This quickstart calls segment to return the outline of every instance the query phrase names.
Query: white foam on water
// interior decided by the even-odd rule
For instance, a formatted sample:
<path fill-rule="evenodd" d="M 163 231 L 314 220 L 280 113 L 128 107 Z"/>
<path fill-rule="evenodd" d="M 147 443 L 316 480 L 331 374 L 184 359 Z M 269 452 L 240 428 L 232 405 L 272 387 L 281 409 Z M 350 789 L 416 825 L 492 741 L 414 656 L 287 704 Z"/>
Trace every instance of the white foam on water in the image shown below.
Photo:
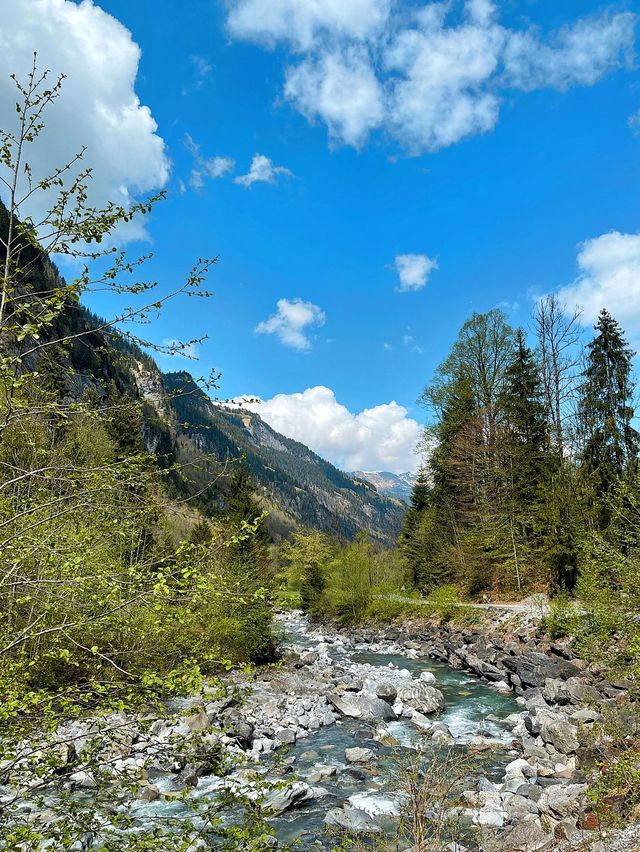
<path fill-rule="evenodd" d="M 440 718 L 448 727 L 457 742 L 467 742 L 473 737 L 480 736 L 506 742 L 511 740 L 511 735 L 497 724 L 491 721 L 479 719 L 470 713 L 466 705 L 461 705 L 445 712 Z"/>
<path fill-rule="evenodd" d="M 418 747 L 419 743 L 424 740 L 424 736 L 413 726 L 403 721 L 398 720 L 387 723 L 386 728 L 388 732 L 402 747 L 414 750 Z"/>
<path fill-rule="evenodd" d="M 372 791 L 366 791 L 362 793 L 356 793 L 349 797 L 347 801 L 354 807 L 365 812 L 372 817 L 383 815 L 394 816 L 399 815 L 400 811 L 398 803 L 395 798 L 391 798 L 387 795 L 382 795 Z"/>

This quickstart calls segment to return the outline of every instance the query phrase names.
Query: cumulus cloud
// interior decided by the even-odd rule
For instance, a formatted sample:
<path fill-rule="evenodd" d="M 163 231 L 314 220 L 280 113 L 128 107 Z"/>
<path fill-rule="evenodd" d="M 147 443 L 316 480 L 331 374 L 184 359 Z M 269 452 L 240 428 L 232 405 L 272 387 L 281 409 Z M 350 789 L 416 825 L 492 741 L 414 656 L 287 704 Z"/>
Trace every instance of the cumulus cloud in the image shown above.
<path fill-rule="evenodd" d="M 298 50 L 307 50 L 313 46 L 317 38 L 327 34 L 363 39 L 379 31 L 387 19 L 391 0 L 240 0 L 232 3 L 228 19 L 229 31 L 236 37 L 265 43 L 271 45 L 280 40 L 289 40 Z"/>
<path fill-rule="evenodd" d="M 292 177 L 292 172 L 287 168 L 283 166 L 275 166 L 271 159 L 261 154 L 255 154 L 252 160 L 248 173 L 235 178 L 236 183 L 246 187 L 250 187 L 256 182 L 266 182 L 272 184 L 276 182 L 279 175 Z"/>
<path fill-rule="evenodd" d="M 401 292 L 416 291 L 425 287 L 428 282 L 431 272 L 438 269 L 438 262 L 424 254 L 400 254 L 395 256 L 394 265 L 400 282 L 397 289 Z"/>
<path fill-rule="evenodd" d="M 299 393 L 279 394 L 268 400 L 242 406 L 258 412 L 266 422 L 279 432 L 303 443 L 344 470 L 385 470 L 399 473 L 418 469 L 419 459 L 415 452 L 423 428 L 408 415 L 408 410 L 394 401 L 354 413 L 338 401 L 333 391 L 327 387 L 317 386 Z"/>
<path fill-rule="evenodd" d="M 39 179 L 56 167 L 68 162 L 82 146 L 86 146 L 85 163 L 93 167 L 89 202 L 100 206 L 110 200 L 127 206 L 137 194 L 153 191 L 165 185 L 169 177 L 170 165 L 150 109 L 141 103 L 134 89 L 141 52 L 130 33 L 121 23 L 88 0 L 78 3 L 67 0 L 15 0 L 3 6 L 0 30 L 0 112 L 7 120 L 15 115 L 16 89 L 9 76 L 12 72 L 24 79 L 31 67 L 34 49 L 38 54 L 39 69 L 51 69 L 52 75 L 66 74 L 61 95 L 45 116 L 46 128 L 28 153 L 35 179 Z M 145 236 L 142 223 L 126 230 L 129 238 Z M 35 216 L 43 213 L 45 201 L 41 199 L 29 212 Z"/>
<path fill-rule="evenodd" d="M 284 95 L 310 121 L 323 120 L 333 141 L 361 147 L 374 129 L 387 133 L 413 153 L 438 150 L 471 135 L 488 132 L 497 124 L 504 91 L 511 89 L 526 91 L 548 87 L 562 91 L 573 85 L 593 85 L 609 71 L 631 64 L 637 17 L 634 13 L 608 11 L 582 19 L 551 34 L 542 34 L 534 28 L 516 29 L 500 25 L 497 4 L 491 0 L 425 3 L 420 7 L 384 0 L 232 0 L 227 26 L 234 37 L 273 46 L 283 42 L 294 54 L 285 71 Z"/>
<path fill-rule="evenodd" d="M 636 336 L 640 334 L 640 234 L 625 234 L 615 231 L 586 241 L 579 245 L 578 262 L 580 275 L 573 283 L 561 289 L 557 295 L 570 307 L 577 306 L 582 309 L 584 320 L 593 323 L 602 308 L 606 308 L 623 326 L 626 330 Z"/>
<path fill-rule="evenodd" d="M 312 329 L 323 325 L 326 319 L 325 313 L 316 305 L 298 298 L 291 300 L 283 299 L 278 300 L 276 312 L 266 320 L 259 323 L 255 330 L 258 333 L 275 334 L 281 343 L 292 348 L 300 350 L 307 350 L 311 348 L 311 341 L 308 335 Z"/>
<path fill-rule="evenodd" d="M 192 155 L 194 159 L 194 164 L 191 171 L 189 182 L 192 189 L 199 191 L 204 187 L 205 179 L 209 177 L 214 179 L 218 179 L 223 177 L 235 168 L 235 160 L 229 157 L 221 156 L 215 156 L 210 158 L 206 158 L 201 155 L 201 150 L 200 145 L 196 143 L 188 133 L 185 136 L 185 145 Z"/>
<path fill-rule="evenodd" d="M 617 13 L 605 12 L 599 16 L 581 20 L 572 26 L 562 28 L 546 43 L 532 30 L 521 33 L 512 33 L 506 44 L 504 60 L 506 77 L 509 83 L 515 87 L 530 91 L 538 88 L 551 87 L 564 90 L 573 85 L 593 85 L 609 71 L 632 60 L 636 16 L 631 13 Z"/>
<path fill-rule="evenodd" d="M 326 123 L 331 137 L 357 147 L 364 143 L 370 131 L 381 123 L 383 116 L 383 90 L 377 79 L 367 53 L 352 46 L 309 59 L 286 70 L 285 96 L 294 103 L 301 113 L 311 121 L 321 119 Z"/>

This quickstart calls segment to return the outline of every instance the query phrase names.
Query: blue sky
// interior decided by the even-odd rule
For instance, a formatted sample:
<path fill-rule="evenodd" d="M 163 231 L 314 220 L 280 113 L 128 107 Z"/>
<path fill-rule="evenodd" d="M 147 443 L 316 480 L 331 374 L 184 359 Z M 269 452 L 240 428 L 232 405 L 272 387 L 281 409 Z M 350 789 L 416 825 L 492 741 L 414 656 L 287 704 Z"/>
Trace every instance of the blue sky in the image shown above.
<path fill-rule="evenodd" d="M 68 74 L 79 133 L 94 141 L 105 187 L 167 187 L 168 197 L 145 226 L 155 254 L 149 270 L 163 289 L 174 285 L 199 255 L 221 255 L 209 282 L 216 296 L 206 303 L 174 303 L 152 329 L 156 341 L 207 334 L 195 371 L 222 370 L 221 395 L 283 396 L 271 408 L 272 422 L 346 466 L 404 468 L 414 464 L 407 452 L 417 433 L 411 419 L 425 420 L 415 401 L 469 313 L 501 305 L 513 323 L 528 325 L 533 294 L 558 290 L 584 305 L 587 320 L 606 296 L 633 338 L 640 339 L 640 293 L 633 283 L 640 271 L 640 115 L 640 79 L 633 55 L 638 2 L 472 0 L 447 4 L 382 0 L 230 0 L 198 0 L 178 5 L 168 0 L 106 0 L 78 5 L 69 0 L 21 0 L 5 25 L 3 66 L 24 61 L 25 46 L 38 49 L 43 62 Z M 133 92 L 147 110 L 105 151 L 108 139 L 95 122 L 82 124 L 78 111 L 112 97 L 115 116 Z M 121 95 L 103 79 L 115 67 L 122 68 Z M 190 366 L 178 358 L 160 362 L 164 368 Z M 245 179 L 257 154 L 253 171 L 272 180 Z M 58 42 L 64 38 L 77 48 L 66 55 Z M 382 454 L 366 447 L 387 440 Z M 98 299 L 94 306 L 106 313 L 111 306 Z M 333 394 L 304 392 L 321 385 Z M 82 80 L 98 81 L 84 92 Z M 327 438 L 333 422 L 339 435 Z"/>

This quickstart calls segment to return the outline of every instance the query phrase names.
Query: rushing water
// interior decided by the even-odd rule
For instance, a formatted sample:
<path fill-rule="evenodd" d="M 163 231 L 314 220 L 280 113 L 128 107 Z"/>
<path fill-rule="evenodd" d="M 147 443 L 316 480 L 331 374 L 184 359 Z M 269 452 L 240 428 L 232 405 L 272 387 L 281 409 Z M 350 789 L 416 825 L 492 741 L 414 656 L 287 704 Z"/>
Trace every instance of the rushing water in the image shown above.
<path fill-rule="evenodd" d="M 281 843 L 295 842 L 300 850 L 331 848 L 331 842 L 326 842 L 325 817 L 330 809 L 347 805 L 369 814 L 384 831 L 393 835 L 403 800 L 400 775 L 403 766 L 418 747 L 429 761 L 443 760 L 444 750 L 406 718 L 379 724 L 365 723 L 356 719 L 343 717 L 306 736 L 302 732 L 295 745 L 266 756 L 253 766 L 271 782 L 299 778 L 314 787 L 315 798 L 270 820 Z M 384 671 L 406 669 L 417 679 L 422 672 L 431 672 L 445 697 L 446 707 L 437 719 L 451 731 L 457 751 L 469 752 L 471 738 L 484 737 L 492 746 L 474 757 L 474 772 L 492 780 L 501 778 L 503 768 L 513 757 L 509 727 L 502 720 L 520 709 L 512 697 L 474 678 L 426 658 L 412 659 L 397 653 L 385 653 L 353 644 L 345 634 L 325 637 L 302 616 L 293 614 L 282 617 L 282 643 L 293 650 L 303 651 L 319 647 L 336 665 L 336 671 L 364 671 L 357 666 L 375 667 L 376 681 L 384 681 Z M 184 816 L 190 813 L 183 802 L 162 796 L 156 801 L 124 803 L 118 808 L 132 818 L 131 831 L 142 830 L 156 820 Z M 215 801 L 229 779 L 207 776 L 200 778 L 192 795 L 197 803 Z M 174 772 L 160 768 L 149 771 L 149 779 L 162 795 L 183 790 L 184 784 Z M 345 748 L 372 748 L 377 758 L 366 766 L 348 766 L 345 761 Z M 334 767 L 335 774 L 314 782 L 312 775 L 319 767 Z M 229 777 L 244 783 L 246 769 L 240 768 Z M 79 794 L 79 798 L 90 802 L 92 793 L 88 790 Z M 330 683 L 318 681 L 318 688 L 333 688 Z M 90 841 L 83 849 L 99 848 Z M 270 677 L 268 670 L 265 674 L 267 684 Z"/>
<path fill-rule="evenodd" d="M 329 793 L 326 797 L 314 800 L 273 820 L 280 841 L 298 841 L 302 849 L 311 847 L 314 840 L 323 838 L 325 813 L 332 807 L 349 804 L 367 812 L 390 833 L 394 831 L 401 800 L 399 772 L 414 748 L 420 747 L 428 759 L 437 760 L 443 751 L 406 719 L 383 724 L 398 745 L 384 745 L 374 740 L 375 726 L 363 724 L 356 719 L 343 718 L 333 725 L 324 728 L 291 747 L 288 756 L 295 757 L 294 770 L 302 779 L 318 765 L 333 765 L 341 767 L 337 774 L 318 783 Z M 376 666 L 383 670 L 392 666 L 408 670 L 417 678 L 421 672 L 431 672 L 436 678 L 436 685 L 445 695 L 446 709 L 437 719 L 449 728 L 461 752 L 465 751 L 471 738 L 480 736 L 497 741 L 495 747 L 474 757 L 474 771 L 494 781 L 501 777 L 504 766 L 514 757 L 509 751 L 512 738 L 502 719 L 521 709 L 512 697 L 472 677 L 429 659 L 412 660 L 400 655 L 371 652 L 364 648 L 328 644 L 327 653 L 342 664 L 348 661 Z M 302 617 L 287 617 L 283 641 L 293 649 L 301 651 L 315 647 L 318 640 Z M 354 772 L 345 763 L 345 749 L 357 746 L 371 748 L 380 756 L 371 767 Z"/>

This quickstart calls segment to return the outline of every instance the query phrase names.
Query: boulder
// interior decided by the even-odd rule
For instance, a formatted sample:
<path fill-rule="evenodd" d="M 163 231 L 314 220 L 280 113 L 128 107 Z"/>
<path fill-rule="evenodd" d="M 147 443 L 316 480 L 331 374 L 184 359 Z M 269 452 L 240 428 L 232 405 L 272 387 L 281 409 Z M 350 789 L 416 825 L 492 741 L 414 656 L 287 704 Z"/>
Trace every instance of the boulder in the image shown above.
<path fill-rule="evenodd" d="M 409 704 L 422 713 L 427 714 L 431 714 L 444 711 L 445 705 L 445 701 L 442 692 L 438 689 L 422 681 L 412 681 L 411 683 L 398 687 L 398 697 L 404 702 Z"/>
<path fill-rule="evenodd" d="M 266 794 L 262 802 L 262 807 L 263 811 L 272 815 L 278 815 L 313 798 L 313 791 L 309 785 L 300 781 L 298 781 L 284 788 L 274 790 Z"/>
<path fill-rule="evenodd" d="M 397 690 L 395 686 L 388 682 L 382 682 L 377 684 L 375 692 L 378 698 L 385 701 L 393 706 L 397 696 Z"/>
<path fill-rule="evenodd" d="M 388 721 L 397 718 L 390 704 L 376 696 L 365 693 L 359 693 L 340 696 L 331 693 L 327 699 L 338 712 L 345 716 L 373 722 Z"/>
<path fill-rule="evenodd" d="M 587 786 L 583 784 L 562 784 L 547 787 L 538 801 L 538 807 L 542 813 L 546 813 L 557 819 L 579 816 L 586 803 L 586 792 Z"/>
<path fill-rule="evenodd" d="M 276 732 L 275 737 L 276 741 L 282 745 L 291 745 L 295 744 L 297 738 L 296 731 L 290 728 L 285 728 Z"/>
<path fill-rule="evenodd" d="M 380 833 L 381 829 L 379 825 L 364 811 L 355 808 L 347 807 L 341 808 L 334 808 L 327 812 L 324 822 L 327 826 L 338 828 L 350 833 L 361 834 L 375 834 Z"/>
<path fill-rule="evenodd" d="M 348 764 L 358 764 L 369 763 L 375 758 L 375 754 L 371 749 L 367 748 L 354 747 L 345 749 L 345 759 Z"/>
<path fill-rule="evenodd" d="M 535 852 L 546 849 L 551 848 L 555 841 L 553 835 L 544 831 L 538 819 L 522 821 L 506 831 L 500 840 L 498 848 L 501 852 Z"/>
<path fill-rule="evenodd" d="M 574 754 L 578 750 L 579 746 L 576 727 L 567 720 L 561 717 L 553 718 L 545 714 L 540 722 L 540 736 L 544 742 L 551 745 L 562 755 Z"/>

